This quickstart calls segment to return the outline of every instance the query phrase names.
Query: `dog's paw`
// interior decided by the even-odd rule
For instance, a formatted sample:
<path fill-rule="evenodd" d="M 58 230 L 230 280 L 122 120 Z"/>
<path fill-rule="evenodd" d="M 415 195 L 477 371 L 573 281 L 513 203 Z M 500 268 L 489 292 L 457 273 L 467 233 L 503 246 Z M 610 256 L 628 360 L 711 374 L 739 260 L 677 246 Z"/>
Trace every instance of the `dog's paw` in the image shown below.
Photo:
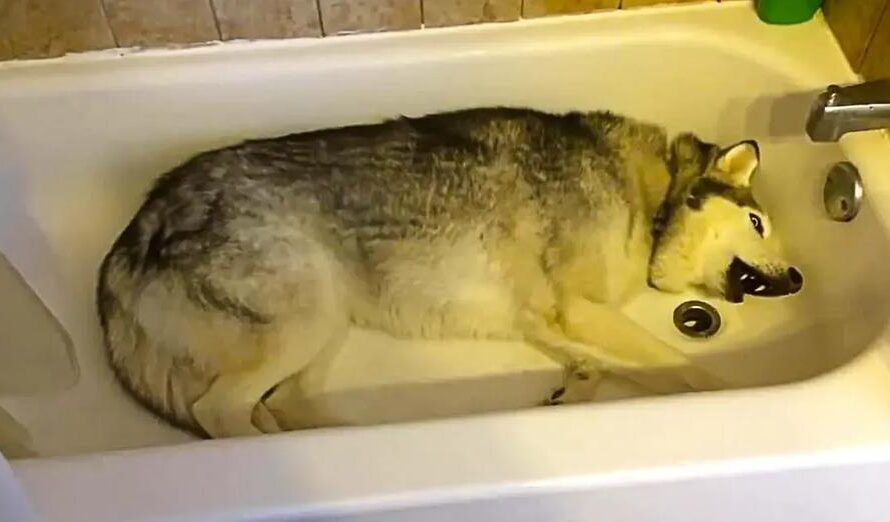
<path fill-rule="evenodd" d="M 566 391 L 566 387 L 559 387 L 552 392 L 549 397 L 542 401 L 541 406 L 551 406 L 563 404 L 562 400 L 565 395 Z"/>
<path fill-rule="evenodd" d="M 241 411 L 234 410 L 226 411 L 206 406 L 200 400 L 192 406 L 192 415 L 195 420 L 208 435 L 213 438 L 220 438 L 254 436 L 264 434 L 252 422 L 252 409 Z"/>
<path fill-rule="evenodd" d="M 566 383 L 581 382 L 597 379 L 600 374 L 601 370 L 597 363 L 592 360 L 583 360 L 574 362 L 566 368 Z"/>
<path fill-rule="evenodd" d="M 684 380 L 696 391 L 713 391 L 727 389 L 732 387 L 728 382 L 698 367 L 691 367 L 684 370 L 682 373 Z"/>
<path fill-rule="evenodd" d="M 555 405 L 588 402 L 595 398 L 602 375 L 599 369 L 592 364 L 576 364 L 566 368 L 563 385 L 555 389 L 541 404 L 546 405 Z"/>
<path fill-rule="evenodd" d="M 253 411 L 252 422 L 258 429 L 264 433 L 279 433 L 283 431 L 280 427 L 275 417 L 267 407 L 263 401 L 257 404 Z"/>

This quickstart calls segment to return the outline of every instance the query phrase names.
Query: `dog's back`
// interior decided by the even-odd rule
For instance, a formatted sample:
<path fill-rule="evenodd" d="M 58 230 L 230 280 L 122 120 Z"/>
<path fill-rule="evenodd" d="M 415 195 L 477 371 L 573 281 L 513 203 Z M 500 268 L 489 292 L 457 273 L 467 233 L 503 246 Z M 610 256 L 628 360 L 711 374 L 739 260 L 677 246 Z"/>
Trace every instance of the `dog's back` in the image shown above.
<path fill-rule="evenodd" d="M 540 266 L 557 228 L 581 215 L 608 214 L 608 208 L 634 206 L 638 181 L 627 178 L 625 159 L 631 153 L 664 163 L 665 136 L 660 130 L 605 113 L 553 115 L 523 110 L 483 109 L 260 140 L 202 154 L 160 178 L 101 266 L 97 296 L 105 341 L 118 376 L 135 395 L 154 410 L 192 429 L 198 429 L 190 407 L 220 374 L 239 371 L 273 357 L 289 343 L 307 342 L 317 326 L 316 351 L 334 341 L 329 331 L 350 320 L 401 335 L 509 337 L 515 335 L 513 314 L 530 295 L 548 295 L 549 288 Z M 542 309 L 552 305 L 543 296 Z"/>

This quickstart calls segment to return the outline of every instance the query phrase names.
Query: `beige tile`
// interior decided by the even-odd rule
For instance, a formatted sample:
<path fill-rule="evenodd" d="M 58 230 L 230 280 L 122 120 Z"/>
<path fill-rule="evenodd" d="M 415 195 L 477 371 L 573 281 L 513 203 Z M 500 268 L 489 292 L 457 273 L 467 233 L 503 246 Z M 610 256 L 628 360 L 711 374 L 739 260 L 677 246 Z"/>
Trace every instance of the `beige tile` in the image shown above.
<path fill-rule="evenodd" d="M 507 21 L 517 20 L 521 13 L 521 0 L 423 0 L 423 21 L 425 27 L 438 27 L 468 24 L 484 22 Z"/>
<path fill-rule="evenodd" d="M 364 32 L 413 29 L 421 27 L 421 11 L 420 0 L 319 0 L 323 31 L 327 35 L 356 32 Z"/>
<path fill-rule="evenodd" d="M 282 38 L 306 36 L 321 36 L 321 31 L 316 0 L 212 0 L 222 39 L 247 38 Z"/>
<path fill-rule="evenodd" d="M 583 13 L 603 9 L 614 9 L 619 7 L 620 0 L 524 0 L 523 17 L 537 17 L 550 15 L 563 14 Z"/>
<path fill-rule="evenodd" d="M 621 0 L 621 8 L 631 8 L 656 5 L 661 4 L 690 3 L 715 2 L 718 0 Z"/>
<path fill-rule="evenodd" d="M 17 58 L 33 58 L 58 56 L 66 53 L 114 47 L 114 39 L 104 18 L 99 0 L 0 0 L 0 59 Z"/>
<path fill-rule="evenodd" d="M 202 42 L 220 39 L 209 0 L 104 0 L 108 20 L 120 46 L 158 46 L 168 44 Z"/>
<path fill-rule="evenodd" d="M 862 69 L 862 75 L 868 79 L 890 78 L 890 4 L 885 9 L 878 25 L 876 31 L 866 52 Z"/>
<path fill-rule="evenodd" d="M 825 16 L 848 60 L 855 70 L 859 71 L 863 63 L 866 48 L 876 28 L 882 12 L 887 0 L 826 0 L 823 6 Z"/>

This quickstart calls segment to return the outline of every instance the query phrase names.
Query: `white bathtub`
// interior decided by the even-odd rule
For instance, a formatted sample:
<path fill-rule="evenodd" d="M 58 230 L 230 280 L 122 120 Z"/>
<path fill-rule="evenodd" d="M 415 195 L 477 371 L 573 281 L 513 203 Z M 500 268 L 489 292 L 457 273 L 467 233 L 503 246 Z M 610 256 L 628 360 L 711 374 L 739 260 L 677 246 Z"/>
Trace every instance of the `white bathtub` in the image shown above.
<path fill-rule="evenodd" d="M 102 52 L 39 62 L 0 64 L 0 248 L 71 335 L 79 371 L 75 385 L 26 395 L 0 396 L 0 404 L 30 431 L 38 457 L 10 463 L 36 512 L 45 520 L 78 521 L 319 518 L 339 516 L 349 520 L 669 520 L 888 520 L 890 511 L 890 340 L 885 335 L 890 297 L 890 143 L 882 133 L 851 134 L 839 145 L 811 145 L 802 134 L 811 94 L 829 84 L 856 81 L 822 19 L 791 28 L 761 25 L 745 1 L 548 19 L 511 24 L 291 42 L 235 43 L 170 52 Z M 394 116 L 482 105 L 519 105 L 554 110 L 607 108 L 725 143 L 754 137 L 760 142 L 765 162 L 755 190 L 774 219 L 790 256 L 806 273 L 806 290 L 799 298 L 721 307 L 726 330 L 708 343 L 687 343 L 671 330 L 668 311 L 683 297 L 649 295 L 628 306 L 629 314 L 741 388 L 729 391 L 511 411 L 442 420 L 302 431 L 250 439 L 199 442 L 156 419 L 125 396 L 105 364 L 92 300 L 96 267 L 111 241 L 135 209 L 152 178 L 196 152 L 242 139 Z M 827 166 L 845 157 L 859 166 L 866 184 L 866 206 L 854 223 L 837 224 L 824 217 L 819 198 Z M 534 385 L 503 385 L 517 393 L 514 403 L 493 400 L 480 410 L 529 405 L 557 380 L 556 367 L 533 352 L 522 352 L 507 371 L 495 356 L 488 373 L 528 374 Z M 337 423 L 369 423 L 381 395 L 339 402 Z M 347 393 L 356 365 L 343 364 L 321 388 Z M 353 342 L 384 358 L 392 342 L 366 337 Z M 383 417 L 390 422 L 413 417 L 422 403 Z M 372 374 L 361 386 L 381 385 Z"/>

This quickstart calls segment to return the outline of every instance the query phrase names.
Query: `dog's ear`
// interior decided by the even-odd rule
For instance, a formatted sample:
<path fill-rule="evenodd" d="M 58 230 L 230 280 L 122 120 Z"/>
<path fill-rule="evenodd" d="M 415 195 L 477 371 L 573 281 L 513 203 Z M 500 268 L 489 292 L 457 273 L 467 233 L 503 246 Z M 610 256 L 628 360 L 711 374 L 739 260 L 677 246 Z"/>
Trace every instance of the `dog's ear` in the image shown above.
<path fill-rule="evenodd" d="M 716 171 L 711 175 L 731 185 L 741 187 L 748 187 L 752 177 L 759 167 L 760 159 L 759 147 L 756 141 L 751 140 L 741 142 L 721 151 L 715 164 Z"/>
<path fill-rule="evenodd" d="M 719 151 L 717 146 L 702 141 L 692 134 L 688 133 L 677 136 L 670 144 L 669 168 L 672 178 L 670 192 L 667 198 L 675 198 L 680 196 L 690 184 L 694 180 L 707 173 Z"/>

